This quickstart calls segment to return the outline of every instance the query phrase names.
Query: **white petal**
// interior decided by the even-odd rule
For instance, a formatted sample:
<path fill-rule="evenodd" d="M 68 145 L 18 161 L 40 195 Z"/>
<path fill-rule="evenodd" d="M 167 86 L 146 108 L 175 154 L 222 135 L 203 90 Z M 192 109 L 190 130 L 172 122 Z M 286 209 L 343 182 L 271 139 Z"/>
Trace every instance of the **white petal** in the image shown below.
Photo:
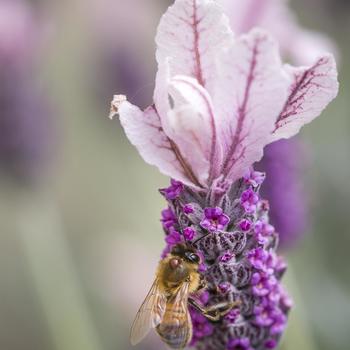
<path fill-rule="evenodd" d="M 318 116 L 323 110 L 336 96 L 338 92 L 338 86 L 336 64 L 332 55 L 327 55 L 318 59 L 312 66 L 308 67 L 295 68 L 288 65 L 285 68 L 290 78 L 290 83 L 288 97 L 286 102 L 277 120 L 272 137 L 273 141 L 283 138 L 288 138 L 297 134 L 302 126 L 310 122 Z"/>
<path fill-rule="evenodd" d="M 143 158 L 148 163 L 157 166 L 161 172 L 182 182 L 189 185 L 200 185 L 193 175 L 191 167 L 184 159 L 175 143 L 165 134 L 158 114 L 155 108 L 152 106 L 143 111 L 128 102 L 123 102 L 119 107 L 120 121 L 131 143 L 136 147 Z"/>
<path fill-rule="evenodd" d="M 157 58 L 159 69 L 154 97 L 157 107 L 162 117 L 164 113 L 164 109 L 157 104 L 164 104 L 164 80 L 169 79 L 177 75 L 185 75 L 195 78 L 210 94 L 218 87 L 217 73 L 220 63 L 217 59 L 218 52 L 231 45 L 233 38 L 233 34 L 229 26 L 229 21 L 215 1 L 209 0 L 177 0 L 173 6 L 171 6 L 162 18 L 159 26 L 156 39 L 157 47 Z"/>
<path fill-rule="evenodd" d="M 184 157 L 192 166 L 194 172 L 201 183 L 207 183 L 210 174 L 212 179 L 216 170 L 215 166 L 220 160 L 221 155 L 218 147 L 214 111 L 209 94 L 195 79 L 183 76 L 177 76 L 172 81 L 169 87 L 169 92 L 174 106 L 167 116 L 169 128 L 169 134 L 176 143 Z"/>
<path fill-rule="evenodd" d="M 223 69 L 218 78 L 222 85 L 222 93 L 213 97 L 215 106 L 221 106 L 218 124 L 222 128 L 218 132 L 223 141 L 225 160 L 222 166 L 222 173 L 231 180 L 236 180 L 242 176 L 247 168 L 262 157 L 264 147 L 270 140 L 270 135 L 274 128 L 275 121 L 286 99 L 288 81 L 280 61 L 277 45 L 266 33 L 260 30 L 254 30 L 249 34 L 241 37 L 237 43 L 229 50 L 222 63 Z"/>

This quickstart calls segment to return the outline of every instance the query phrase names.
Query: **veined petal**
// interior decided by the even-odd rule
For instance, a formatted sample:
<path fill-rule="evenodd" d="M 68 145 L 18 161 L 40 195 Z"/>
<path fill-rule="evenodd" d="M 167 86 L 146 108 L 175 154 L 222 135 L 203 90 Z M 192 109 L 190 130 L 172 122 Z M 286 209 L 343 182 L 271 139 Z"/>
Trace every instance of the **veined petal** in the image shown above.
<path fill-rule="evenodd" d="M 219 65 L 217 58 L 218 52 L 229 45 L 233 40 L 233 34 L 230 28 L 228 18 L 223 13 L 220 7 L 212 0 L 177 0 L 168 10 L 162 18 L 158 30 L 156 39 L 157 47 L 157 61 L 160 66 L 164 68 L 164 61 L 168 61 L 169 76 L 184 75 L 193 77 L 211 94 L 218 84 L 216 73 Z M 155 101 L 159 101 L 158 94 L 162 94 L 162 83 L 157 79 L 155 95 Z M 163 70 L 162 72 L 157 74 L 164 74 Z"/>
<path fill-rule="evenodd" d="M 131 143 L 136 147 L 143 158 L 148 163 L 157 166 L 162 173 L 179 180 L 186 184 L 193 186 L 201 186 L 194 174 L 190 165 L 186 162 L 174 141 L 165 133 L 159 116 L 154 106 L 150 106 L 144 111 L 126 101 L 116 107 L 119 115 L 121 123 Z"/>
<path fill-rule="evenodd" d="M 213 178 L 214 174 L 217 169 L 217 164 L 220 163 L 221 155 L 217 143 L 217 137 L 213 106 L 209 94 L 195 79 L 184 76 L 177 76 L 173 78 L 169 87 L 169 94 L 173 103 L 173 109 L 168 112 L 167 118 L 168 133 L 178 146 L 185 159 L 192 165 L 192 169 L 199 180 L 202 184 L 206 184 L 209 177 Z"/>
<path fill-rule="evenodd" d="M 263 154 L 263 147 L 270 142 L 270 135 L 273 130 L 278 115 L 286 99 L 287 93 L 288 80 L 281 63 L 276 42 L 269 37 L 264 31 L 254 30 L 247 35 L 242 36 L 223 58 L 222 66 L 226 68 L 218 78 L 224 88 L 221 94 L 215 96 L 214 105 L 221 107 L 218 124 L 221 128 L 218 132 L 223 145 L 224 159 L 221 169 L 223 175 L 233 181 L 243 176 L 246 169 L 256 161 L 260 160 Z M 232 67 L 228 71 L 226 67 Z"/>
<path fill-rule="evenodd" d="M 279 139 L 291 137 L 298 133 L 301 127 L 319 116 L 322 111 L 336 96 L 338 92 L 338 86 L 336 64 L 332 55 L 327 55 L 318 59 L 312 66 L 297 68 L 287 65 L 285 69 L 290 78 L 290 83 L 288 97 L 286 102 L 276 122 L 274 131 L 272 135 L 272 142 Z"/>

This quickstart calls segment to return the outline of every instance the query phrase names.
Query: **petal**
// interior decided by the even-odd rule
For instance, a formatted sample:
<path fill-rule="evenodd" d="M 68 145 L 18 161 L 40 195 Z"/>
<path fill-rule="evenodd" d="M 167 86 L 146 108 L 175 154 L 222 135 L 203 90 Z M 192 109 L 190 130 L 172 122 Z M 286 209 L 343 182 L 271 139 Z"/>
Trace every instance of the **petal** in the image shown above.
<path fill-rule="evenodd" d="M 167 135 L 164 131 L 158 114 L 155 108 L 152 106 L 143 111 L 126 101 L 117 106 L 121 123 L 131 143 L 136 147 L 143 158 L 148 163 L 157 166 L 161 172 L 169 176 L 177 179 L 188 185 L 195 185 L 200 186 L 197 180 L 194 176 L 191 168 L 185 161 L 176 145 Z"/>
<path fill-rule="evenodd" d="M 156 37 L 157 49 L 156 55 L 159 68 L 154 99 L 156 103 L 157 109 L 159 109 L 158 103 L 163 103 L 164 89 L 162 82 L 167 74 L 170 78 L 178 75 L 184 75 L 194 77 L 211 95 L 217 84 L 217 72 L 219 68 L 217 57 L 217 53 L 222 50 L 233 41 L 233 34 L 230 28 L 228 19 L 223 13 L 220 7 L 213 0 L 177 0 L 174 5 L 170 7 L 161 20 Z M 164 68 L 168 63 L 168 69 Z M 168 70 L 166 74 L 164 70 Z"/>
<path fill-rule="evenodd" d="M 223 143 L 225 158 L 221 170 L 224 176 L 233 181 L 243 176 L 247 168 L 263 156 L 263 147 L 268 143 L 278 115 L 286 99 L 288 80 L 282 67 L 276 42 L 269 37 L 266 33 L 260 30 L 254 30 L 247 35 L 242 36 L 223 59 L 223 67 L 231 67 L 230 70 L 224 70 L 219 78 L 223 87 L 221 95 L 214 100 L 214 106 L 222 105 L 219 124 L 221 128 L 218 132 Z"/>
<path fill-rule="evenodd" d="M 169 87 L 169 91 L 173 104 L 173 109 L 169 111 L 166 118 L 167 133 L 174 141 L 178 145 L 179 149 L 186 160 L 191 166 L 197 178 L 202 184 L 206 184 L 210 173 L 214 177 L 215 164 L 220 163 L 220 153 L 217 147 L 217 139 L 214 112 L 210 97 L 206 90 L 194 79 L 184 76 L 177 76 L 172 81 Z"/>
<path fill-rule="evenodd" d="M 297 68 L 287 65 L 285 69 L 290 78 L 289 94 L 286 102 L 276 122 L 274 131 L 272 135 L 272 142 L 278 139 L 291 137 L 298 133 L 301 127 L 319 116 L 322 111 L 336 96 L 338 92 L 338 86 L 336 64 L 332 55 L 327 55 L 318 59 L 312 66 L 308 67 Z"/>

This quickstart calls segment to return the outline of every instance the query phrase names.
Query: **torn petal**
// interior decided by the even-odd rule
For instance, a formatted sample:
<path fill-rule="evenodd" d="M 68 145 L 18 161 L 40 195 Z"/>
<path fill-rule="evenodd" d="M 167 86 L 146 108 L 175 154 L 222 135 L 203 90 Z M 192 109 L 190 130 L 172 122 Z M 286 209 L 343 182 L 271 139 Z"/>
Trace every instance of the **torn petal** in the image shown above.
<path fill-rule="evenodd" d="M 306 68 L 304 67 L 298 68 L 287 65 L 285 69 L 290 78 L 290 83 L 288 97 L 286 102 L 276 122 L 274 131 L 272 135 L 272 142 L 279 139 L 291 137 L 298 133 L 302 126 L 310 122 L 318 116 L 323 110 L 336 96 L 338 92 L 338 86 L 336 64 L 332 55 L 327 55 L 320 58 L 311 66 Z"/>

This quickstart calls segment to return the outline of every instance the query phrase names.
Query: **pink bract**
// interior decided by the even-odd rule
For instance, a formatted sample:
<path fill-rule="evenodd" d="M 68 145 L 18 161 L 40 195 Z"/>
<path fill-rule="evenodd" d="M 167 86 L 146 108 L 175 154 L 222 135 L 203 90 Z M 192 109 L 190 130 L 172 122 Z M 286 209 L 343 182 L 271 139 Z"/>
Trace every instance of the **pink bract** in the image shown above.
<path fill-rule="evenodd" d="M 328 54 L 319 58 L 309 67 L 293 67 L 282 64 L 276 41 L 265 30 L 253 29 L 249 34 L 235 37 L 229 25 L 229 20 L 214 0 L 176 0 L 161 19 L 156 38 L 158 70 L 153 104 L 144 111 L 119 97 L 115 99 L 112 109 L 120 115 L 120 120 L 129 139 L 135 145 L 146 162 L 158 167 L 161 172 L 190 186 L 207 189 L 219 179 L 231 183 L 242 177 L 253 163 L 261 159 L 264 146 L 279 139 L 294 136 L 302 126 L 315 119 L 336 95 L 338 90 L 336 65 L 333 57 Z"/>

